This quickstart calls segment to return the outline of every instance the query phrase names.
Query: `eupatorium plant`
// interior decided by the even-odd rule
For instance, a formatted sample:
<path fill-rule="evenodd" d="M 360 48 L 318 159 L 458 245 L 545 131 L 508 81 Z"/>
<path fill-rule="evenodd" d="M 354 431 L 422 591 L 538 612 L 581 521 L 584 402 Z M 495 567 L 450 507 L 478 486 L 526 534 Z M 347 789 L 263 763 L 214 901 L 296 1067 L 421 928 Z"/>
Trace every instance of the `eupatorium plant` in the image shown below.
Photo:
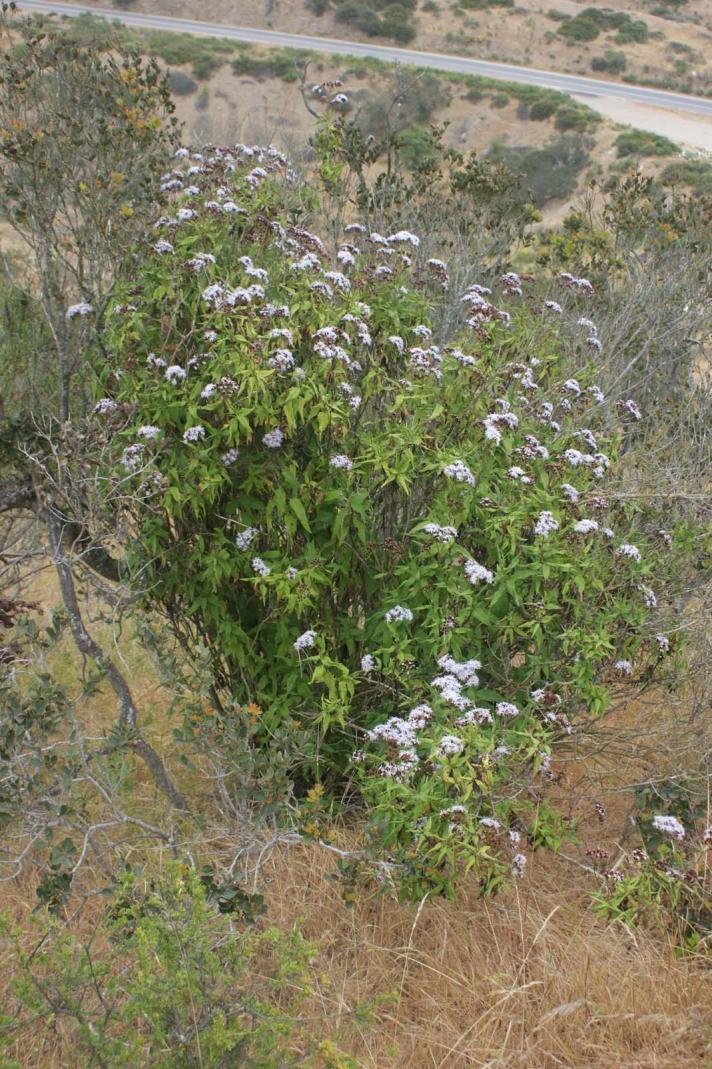
<path fill-rule="evenodd" d="M 562 314 L 554 317 L 527 302 L 526 283 L 510 272 L 495 292 L 474 284 L 463 294 L 468 326 L 455 338 L 438 337 L 438 311 L 448 270 L 441 260 L 437 279 L 419 257 L 417 235 L 378 235 L 350 225 L 341 246 L 329 250 L 298 212 L 308 199 L 279 152 L 238 146 L 178 160 L 170 182 L 172 211 L 157 222 L 106 325 L 103 389 L 95 414 L 117 443 L 114 469 L 134 560 L 148 597 L 165 609 L 182 635 L 209 647 L 221 688 L 262 708 L 266 747 L 278 738 L 281 723 L 299 721 L 313 742 L 302 763 L 306 780 L 354 784 L 373 814 L 374 842 L 390 863 L 409 873 L 413 887 L 448 889 L 457 870 L 475 866 L 488 886 L 525 869 L 519 843 L 528 823 L 527 792 L 512 788 L 548 771 L 551 750 L 581 717 L 602 714 L 607 704 L 607 678 L 646 653 L 646 582 L 655 558 L 605 492 L 616 444 L 600 435 L 599 426 L 620 426 L 595 383 L 571 376 L 557 324 L 586 313 L 591 284 L 561 279 Z M 189 181 L 191 213 L 181 212 Z"/>

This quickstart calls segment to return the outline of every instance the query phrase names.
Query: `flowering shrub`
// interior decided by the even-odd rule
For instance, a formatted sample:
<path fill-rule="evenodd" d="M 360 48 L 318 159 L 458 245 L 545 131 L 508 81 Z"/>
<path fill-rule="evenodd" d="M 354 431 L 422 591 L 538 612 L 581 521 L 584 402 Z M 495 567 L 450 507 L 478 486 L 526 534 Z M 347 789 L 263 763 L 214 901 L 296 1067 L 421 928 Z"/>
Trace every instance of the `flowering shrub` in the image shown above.
<path fill-rule="evenodd" d="M 508 272 L 496 293 L 474 284 L 461 296 L 469 318 L 461 337 L 436 340 L 439 305 L 450 284 L 446 263 L 423 257 L 418 236 L 402 230 L 383 236 L 351 223 L 332 252 L 306 226 L 302 206 L 314 202 L 277 151 L 238 146 L 190 156 L 185 149 L 161 187 L 175 198 L 170 214 L 157 222 L 132 278 L 106 318 L 103 390 L 94 416 L 112 437 L 133 561 L 149 598 L 162 605 L 182 634 L 209 647 L 221 688 L 260 706 L 265 746 L 287 722 L 299 722 L 310 741 L 301 761 L 305 781 L 355 785 L 372 813 L 372 841 L 390 864 L 409 875 L 412 890 L 449 890 L 458 870 L 475 868 L 489 888 L 523 871 L 530 804 L 524 785 L 548 768 L 550 752 L 581 716 L 601 715 L 608 705 L 607 683 L 626 665 L 660 650 L 645 630 L 654 552 L 643 547 L 622 507 L 612 504 L 604 489 L 616 447 L 600 434 L 617 420 L 595 383 L 570 377 L 557 330 L 564 316 L 558 303 L 531 306 L 518 276 Z M 596 328 L 584 315 L 592 286 L 566 273 L 560 285 L 586 335 Z M 634 404 L 620 418 L 638 418 Z"/>
<path fill-rule="evenodd" d="M 710 885 L 709 852 L 712 847 L 712 826 L 703 824 L 706 808 L 704 801 L 692 807 L 683 790 L 673 790 L 667 794 L 680 815 L 667 812 L 656 812 L 644 807 L 638 821 L 644 846 L 632 850 L 614 870 L 603 870 L 604 889 L 594 897 L 599 914 L 630 925 L 646 921 L 669 928 L 687 951 L 709 953 L 712 930 L 712 889 Z M 641 793 L 643 807 L 653 793 L 644 789 Z M 656 790 L 658 805 L 665 800 Z"/>

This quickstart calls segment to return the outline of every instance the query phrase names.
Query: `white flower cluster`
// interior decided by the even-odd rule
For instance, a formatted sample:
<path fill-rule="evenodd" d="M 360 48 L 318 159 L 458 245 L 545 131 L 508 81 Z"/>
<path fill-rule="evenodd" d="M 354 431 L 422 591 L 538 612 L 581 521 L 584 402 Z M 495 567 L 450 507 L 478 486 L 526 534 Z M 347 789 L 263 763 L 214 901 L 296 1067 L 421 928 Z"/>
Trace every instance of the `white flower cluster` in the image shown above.
<path fill-rule="evenodd" d="M 295 365 L 294 357 L 291 351 L 285 348 L 279 348 L 268 360 L 268 367 L 279 372 L 286 372 L 292 370 Z"/>
<path fill-rule="evenodd" d="M 475 477 L 465 462 L 459 459 L 450 463 L 444 467 L 443 472 L 447 477 L 474 487 L 476 482 Z"/>
<path fill-rule="evenodd" d="M 84 302 L 80 302 L 80 303 L 70 306 L 66 309 L 65 317 L 67 320 L 71 320 L 78 316 L 80 317 L 84 317 L 90 314 L 94 310 L 91 304 Z"/>
<path fill-rule="evenodd" d="M 559 525 L 551 512 L 545 510 L 540 513 L 534 528 L 534 536 L 541 537 L 547 538 L 550 534 L 558 529 Z"/>
<path fill-rule="evenodd" d="M 381 764 L 377 770 L 380 775 L 400 781 L 405 779 L 415 771 L 419 763 L 419 757 L 417 752 L 418 732 L 424 729 L 432 717 L 432 711 L 429 706 L 422 704 L 412 709 L 407 719 L 394 717 L 366 732 L 368 741 L 385 743 L 391 753 L 391 759 Z"/>
<path fill-rule="evenodd" d="M 470 559 L 465 562 L 464 568 L 468 579 L 472 585 L 476 585 L 481 582 L 492 584 L 494 580 L 494 573 L 473 559 Z"/>
<path fill-rule="evenodd" d="M 235 539 L 235 544 L 238 550 L 243 551 L 248 549 L 252 544 L 259 533 L 257 528 L 248 526 L 248 527 L 238 533 Z"/>
<path fill-rule="evenodd" d="M 313 630 L 308 630 L 297 638 L 293 644 L 295 650 L 300 651 L 313 647 L 317 637 L 317 633 Z"/>
<path fill-rule="evenodd" d="M 445 734 L 441 738 L 438 747 L 438 754 L 443 757 L 449 757 L 458 755 L 464 750 L 464 743 L 462 739 L 457 736 Z"/>
<path fill-rule="evenodd" d="M 268 577 L 271 573 L 271 568 L 259 557 L 252 558 L 252 567 L 254 572 L 261 577 Z"/>
<path fill-rule="evenodd" d="M 686 832 L 684 827 L 680 821 L 675 817 L 671 815 L 655 815 L 652 821 L 653 827 L 662 834 L 663 834 L 681 841 L 685 838 Z"/>
<path fill-rule="evenodd" d="M 329 463 L 331 467 L 348 471 L 353 471 L 353 461 L 347 456 L 343 454 L 336 454 L 331 456 Z"/>
<path fill-rule="evenodd" d="M 227 468 L 233 466 L 239 458 L 239 448 L 234 447 L 224 452 L 221 458 L 222 465 Z"/>
<path fill-rule="evenodd" d="M 281 447 L 283 443 L 284 437 L 283 432 L 277 428 L 264 434 L 262 439 L 263 443 L 269 448 L 277 449 Z"/>
<path fill-rule="evenodd" d="M 178 365 L 171 365 L 166 370 L 163 377 L 170 383 L 175 384 L 185 380 L 187 376 L 187 372 L 183 368 Z"/>
<path fill-rule="evenodd" d="M 397 605 L 385 612 L 385 618 L 388 623 L 403 622 L 411 622 L 413 619 L 413 613 L 409 608 Z"/>
<path fill-rule="evenodd" d="M 629 558 L 637 563 L 641 563 L 641 556 L 640 552 L 636 546 L 629 543 L 621 543 L 616 550 L 616 556 L 620 556 Z"/>
<path fill-rule="evenodd" d="M 437 541 L 444 543 L 451 543 L 457 538 L 458 534 L 457 529 L 452 526 L 443 526 L 433 523 L 428 523 L 423 527 L 424 532 L 429 535 Z"/>
<path fill-rule="evenodd" d="M 205 439 L 206 434 L 205 429 L 202 425 L 196 425 L 187 428 L 183 435 L 183 441 L 187 444 L 194 443 Z"/>

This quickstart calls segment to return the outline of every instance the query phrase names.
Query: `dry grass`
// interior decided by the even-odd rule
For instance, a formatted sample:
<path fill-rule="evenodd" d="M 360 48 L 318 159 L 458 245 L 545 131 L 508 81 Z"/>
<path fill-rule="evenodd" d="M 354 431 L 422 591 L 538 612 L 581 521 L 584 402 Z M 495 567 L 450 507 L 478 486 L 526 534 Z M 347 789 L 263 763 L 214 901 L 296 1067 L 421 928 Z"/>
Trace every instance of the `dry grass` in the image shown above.
<path fill-rule="evenodd" d="M 712 1064 L 709 1009 L 712 1002 L 712 975 L 695 962 L 677 957 L 671 942 L 659 932 L 631 931 L 600 921 L 591 909 L 587 895 L 594 885 L 593 878 L 576 866 L 541 851 L 531 859 L 527 876 L 515 888 L 494 899 L 482 900 L 473 883 L 463 885 L 456 900 L 401 904 L 380 893 L 367 894 L 350 910 L 343 902 L 332 855 L 316 844 L 276 850 L 260 872 L 260 888 L 268 903 L 267 921 L 285 928 L 301 922 L 305 936 L 319 944 L 314 966 L 318 993 L 307 1008 L 306 1030 L 319 1039 L 332 1037 L 355 1056 L 360 1069 L 646 1069 L 685 1069 Z M 69 1034 L 53 1037 L 41 1024 L 25 1036 L 14 1055 L 22 1069 L 80 1069 Z M 150 733 L 156 742 L 170 733 L 160 709 L 165 699 L 141 654 L 130 653 L 129 664 L 140 695 L 157 713 Z M 34 904 L 34 879 L 28 875 L 0 891 L 0 908 L 7 908 L 22 926 Z M 598 762 L 609 789 L 624 785 L 634 768 L 604 751 Z M 71 922 L 77 934 L 90 931 L 102 903 L 94 896 Z M 578 787 L 579 764 L 573 754 L 561 789 L 579 796 L 578 811 L 583 816 L 582 797 L 591 795 Z M 48 608 L 57 596 L 50 572 L 35 578 L 32 594 Z M 595 829 L 591 818 L 583 825 L 584 838 L 595 835 L 614 847 L 620 823 L 611 812 L 610 827 Z M 86 711 L 89 722 L 105 725 L 114 713 L 106 697 L 93 699 Z M 132 857 L 160 866 L 166 847 L 134 843 Z M 621 724 L 644 722 L 648 718 L 638 705 L 621 711 Z M 143 781 L 136 796 L 149 813 L 155 802 L 154 791 Z M 64 670 L 77 673 L 81 667 L 68 646 Z M 0 961 L 0 995 L 7 962 Z M 370 1006 L 373 1020 L 366 1024 L 364 1014 Z M 85 889 L 92 880 L 88 872 L 82 880 Z M 105 882 L 97 870 L 97 887 Z"/>
<path fill-rule="evenodd" d="M 655 933 L 633 932 L 600 922 L 588 907 L 583 883 L 564 863 L 542 855 L 534 858 L 531 874 L 513 891 L 492 900 L 480 900 L 474 887 L 463 887 L 456 901 L 403 905 L 376 892 L 350 909 L 343 904 L 331 856 L 315 845 L 275 855 L 264 875 L 269 911 L 266 920 L 286 928 L 299 922 L 306 937 L 319 943 L 314 969 L 318 993 L 305 1010 L 305 1030 L 318 1039 L 333 1038 L 355 1057 L 360 1069 L 616 1069 L 691 1069 L 709 1064 L 712 975 L 690 960 L 676 958 L 673 946 Z M 72 1052 L 71 1034 L 64 1030 L 51 1040 L 42 1024 L 27 1033 L 13 1055 L 22 1069 L 82 1069 Z M 18 921 L 29 913 L 32 886 L 25 881 L 4 901 Z M 99 907 L 94 899 L 72 927 L 89 931 Z M 370 1007 L 373 1020 L 364 1021 Z"/>
<path fill-rule="evenodd" d="M 348 911 L 341 901 L 329 860 L 315 847 L 276 861 L 269 889 L 270 918 L 286 926 L 303 917 L 305 935 L 320 940 L 324 993 L 316 1026 L 334 1028 L 361 1003 L 394 993 L 398 1001 L 383 1010 L 377 1027 L 364 1031 L 358 1041 L 359 1064 L 374 1069 L 495 1069 L 599 1069 L 683 1069 L 704 1064 L 706 1044 L 705 1008 L 712 1002 L 712 978 L 690 962 L 676 959 L 672 947 L 651 933 L 632 932 L 602 924 L 586 906 L 581 884 L 564 864 L 551 858 L 534 858 L 532 874 L 513 892 L 494 900 L 483 900 L 465 886 L 455 902 L 436 901 L 415 909 L 377 895 Z"/>

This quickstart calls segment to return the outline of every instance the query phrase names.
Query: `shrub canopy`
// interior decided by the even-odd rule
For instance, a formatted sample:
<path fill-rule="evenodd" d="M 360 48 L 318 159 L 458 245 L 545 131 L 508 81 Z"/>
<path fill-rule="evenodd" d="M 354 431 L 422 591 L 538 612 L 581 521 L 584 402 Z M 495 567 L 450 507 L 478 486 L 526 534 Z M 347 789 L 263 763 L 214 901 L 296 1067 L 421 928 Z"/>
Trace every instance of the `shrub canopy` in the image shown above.
<path fill-rule="evenodd" d="M 148 600 L 163 607 L 182 633 L 210 648 L 223 693 L 260 705 L 265 745 L 278 745 L 281 726 L 298 720 L 310 741 L 302 758 L 304 779 L 342 785 L 348 778 L 371 804 L 378 847 L 413 874 L 414 886 L 447 889 L 458 867 L 479 865 L 489 886 L 501 879 L 526 827 L 533 841 L 549 841 L 561 833 L 533 826 L 528 782 L 547 771 L 550 751 L 575 720 L 604 712 L 610 679 L 627 671 L 644 637 L 650 565 L 631 538 L 629 518 L 605 491 L 615 448 L 601 439 L 600 425 L 619 426 L 594 382 L 571 378 L 556 327 L 566 316 L 596 349 L 596 327 L 585 315 L 591 284 L 564 274 L 560 279 L 561 302 L 531 303 L 517 275 L 504 275 L 496 293 L 475 284 L 456 299 L 466 321 L 456 338 L 437 338 L 440 306 L 452 301 L 446 264 L 420 257 L 418 236 L 401 231 L 381 236 L 353 223 L 333 251 L 305 226 L 316 195 L 301 186 L 279 152 L 239 146 L 189 158 L 163 182 L 176 199 L 136 259 L 136 272 L 107 318 L 103 386 L 96 417 L 114 435 L 116 470 L 135 564 Z M 640 416 L 631 401 L 623 415 Z"/>

